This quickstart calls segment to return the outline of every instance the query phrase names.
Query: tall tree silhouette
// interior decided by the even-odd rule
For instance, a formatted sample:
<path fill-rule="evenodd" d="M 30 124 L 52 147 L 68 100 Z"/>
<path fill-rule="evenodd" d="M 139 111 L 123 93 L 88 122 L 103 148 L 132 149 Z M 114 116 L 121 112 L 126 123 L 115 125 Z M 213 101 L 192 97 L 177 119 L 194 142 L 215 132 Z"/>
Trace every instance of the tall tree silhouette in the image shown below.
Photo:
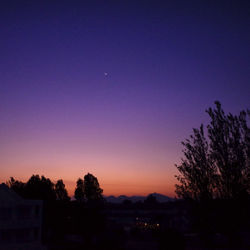
<path fill-rule="evenodd" d="M 249 194 L 250 190 L 250 130 L 247 123 L 247 114 L 250 115 L 250 112 L 241 111 L 239 116 L 235 116 L 230 113 L 227 116 L 223 111 L 219 102 L 215 102 L 216 108 L 214 109 L 210 108 L 206 111 L 209 115 L 211 119 L 210 123 L 207 127 L 207 138 L 202 124 L 199 129 L 193 129 L 193 133 L 190 138 L 183 142 L 184 150 L 183 149 L 184 156 L 180 165 L 176 166 L 180 173 L 176 178 L 181 183 L 176 185 L 176 192 L 179 197 L 195 199 L 195 200 L 210 199 L 215 197 L 224 198 L 236 198 Z"/>
<path fill-rule="evenodd" d="M 176 186 L 176 192 L 179 197 L 185 198 L 189 198 L 197 200 L 210 199 L 213 195 L 214 181 L 216 178 L 216 170 L 213 165 L 209 154 L 209 150 L 208 143 L 205 137 L 204 132 L 203 125 L 201 125 L 199 129 L 193 129 L 193 135 L 191 135 L 189 139 L 182 143 L 185 149 L 183 151 L 185 157 L 182 161 L 181 165 L 177 166 L 177 168 L 181 174 L 177 176 L 177 180 L 182 184 Z"/>
<path fill-rule="evenodd" d="M 215 102 L 216 106 L 216 109 L 209 108 L 207 112 L 211 118 L 211 122 L 208 126 L 208 136 L 210 140 L 211 155 L 214 164 L 219 174 L 217 186 L 218 195 L 223 198 L 237 198 L 246 195 L 250 190 L 250 129 L 247 124 L 247 111 L 241 111 L 239 116 L 233 115 L 230 113 L 226 115 L 219 102 Z M 250 115 L 249 110 L 248 115 Z"/>
<path fill-rule="evenodd" d="M 28 181 L 26 183 L 16 180 L 12 177 L 10 179 L 7 183 L 8 186 L 24 198 L 30 199 L 51 200 L 55 200 L 56 196 L 54 188 L 54 184 L 50 179 L 43 176 L 36 175 L 32 175 Z"/>
<path fill-rule="evenodd" d="M 26 193 L 28 198 L 31 199 L 51 200 L 55 200 L 56 198 L 56 196 L 53 183 L 50 179 L 43 176 L 40 177 L 39 175 L 32 175 L 31 177 L 26 184 Z"/>
<path fill-rule="evenodd" d="M 84 176 L 84 195 L 87 201 L 95 201 L 102 200 L 102 194 L 103 190 L 101 189 L 97 178 L 93 175 L 89 173 L 88 174 Z"/>
<path fill-rule="evenodd" d="M 77 181 L 77 183 L 75 191 L 75 199 L 81 202 L 85 201 L 88 202 L 95 201 L 99 201 L 103 199 L 102 194 L 103 190 L 101 189 L 97 178 L 93 175 L 89 173 L 84 176 L 84 180 L 83 181 L 80 177 Z"/>
<path fill-rule="evenodd" d="M 76 200 L 80 202 L 84 202 L 85 199 L 84 194 L 84 183 L 82 179 L 80 178 L 79 178 L 76 183 L 76 188 L 74 194 Z"/>
<path fill-rule="evenodd" d="M 57 200 L 66 201 L 70 200 L 70 197 L 69 197 L 66 189 L 62 179 L 60 179 L 60 181 L 59 179 L 55 185 L 55 190 L 56 198 Z"/>

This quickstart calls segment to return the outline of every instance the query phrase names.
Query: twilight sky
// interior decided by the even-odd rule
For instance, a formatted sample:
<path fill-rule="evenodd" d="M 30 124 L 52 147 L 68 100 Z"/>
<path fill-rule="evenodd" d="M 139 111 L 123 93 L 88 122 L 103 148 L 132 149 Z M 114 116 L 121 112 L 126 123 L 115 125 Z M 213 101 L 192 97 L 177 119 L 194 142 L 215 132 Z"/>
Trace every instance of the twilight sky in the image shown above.
<path fill-rule="evenodd" d="M 221 102 L 225 110 L 235 113 L 250 107 L 250 1 L 173 1 L 142 1 L 136 0 L 92 1 L 17 1 L 3 0 L 0 4 L 0 158 L 0 182 L 6 181 L 10 176 L 25 181 L 33 174 L 39 174 L 55 180 L 62 178 L 72 195 L 76 180 L 89 172 L 97 176 L 105 194 L 145 195 L 154 191 L 173 196 L 176 170 L 174 164 L 179 163 L 182 156 L 181 141 L 188 137 L 193 128 L 209 121 L 205 111 L 216 99 Z"/>

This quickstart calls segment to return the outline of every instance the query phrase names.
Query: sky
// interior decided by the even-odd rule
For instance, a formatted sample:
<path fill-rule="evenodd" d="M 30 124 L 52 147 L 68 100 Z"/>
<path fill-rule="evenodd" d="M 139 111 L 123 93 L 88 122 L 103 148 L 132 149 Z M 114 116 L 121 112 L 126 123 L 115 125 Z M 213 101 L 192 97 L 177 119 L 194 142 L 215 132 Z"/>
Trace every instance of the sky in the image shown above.
<path fill-rule="evenodd" d="M 74 192 L 76 180 L 89 172 L 96 176 L 106 195 L 146 195 L 153 192 L 174 196 L 176 167 L 183 155 L 181 142 L 192 133 L 192 128 L 199 127 L 201 123 L 207 124 L 209 120 L 205 110 L 219 100 L 225 111 L 238 114 L 240 110 L 250 108 L 250 1 L 157 1 L 121 0 L 111 1 L 62 1 L 12 1 L 2 0 L 0 6 L 0 182 L 4 182 L 12 176 L 18 180 L 27 181 L 32 174 L 44 175 L 54 181 L 63 179 L 70 194 Z"/>

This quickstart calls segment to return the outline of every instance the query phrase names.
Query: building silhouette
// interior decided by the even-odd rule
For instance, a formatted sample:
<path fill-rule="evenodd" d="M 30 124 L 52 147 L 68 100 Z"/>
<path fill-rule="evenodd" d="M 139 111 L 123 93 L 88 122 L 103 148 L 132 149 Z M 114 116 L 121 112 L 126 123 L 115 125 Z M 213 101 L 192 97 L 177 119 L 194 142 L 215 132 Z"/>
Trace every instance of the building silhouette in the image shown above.
<path fill-rule="evenodd" d="M 16 249 L 21 250 L 37 250 L 46 249 L 41 245 L 42 222 L 42 201 L 38 200 L 28 200 L 24 199 L 18 195 L 6 185 L 3 182 L 0 186 L 0 250 L 12 250 Z"/>

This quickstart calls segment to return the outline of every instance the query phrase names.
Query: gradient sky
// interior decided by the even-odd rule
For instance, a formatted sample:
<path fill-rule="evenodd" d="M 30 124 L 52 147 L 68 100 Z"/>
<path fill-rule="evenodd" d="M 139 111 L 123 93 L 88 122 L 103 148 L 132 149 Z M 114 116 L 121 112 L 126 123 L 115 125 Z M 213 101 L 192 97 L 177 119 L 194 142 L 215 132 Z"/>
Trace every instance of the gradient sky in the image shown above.
<path fill-rule="evenodd" d="M 92 1 L 6 1 L 0 2 L 0 178 L 0 182 L 6 181 L 10 176 L 25 181 L 33 174 L 42 174 L 54 181 L 61 178 L 65 181 L 67 188 L 72 195 L 77 179 L 89 172 L 97 176 L 105 194 L 144 195 L 153 192 L 157 192 L 173 196 L 176 170 L 174 164 L 179 163 L 182 156 L 181 141 L 189 136 L 193 128 L 209 121 L 205 111 L 216 99 L 221 102 L 225 110 L 235 113 L 250 107 L 250 1 L 138 1 Z"/>

